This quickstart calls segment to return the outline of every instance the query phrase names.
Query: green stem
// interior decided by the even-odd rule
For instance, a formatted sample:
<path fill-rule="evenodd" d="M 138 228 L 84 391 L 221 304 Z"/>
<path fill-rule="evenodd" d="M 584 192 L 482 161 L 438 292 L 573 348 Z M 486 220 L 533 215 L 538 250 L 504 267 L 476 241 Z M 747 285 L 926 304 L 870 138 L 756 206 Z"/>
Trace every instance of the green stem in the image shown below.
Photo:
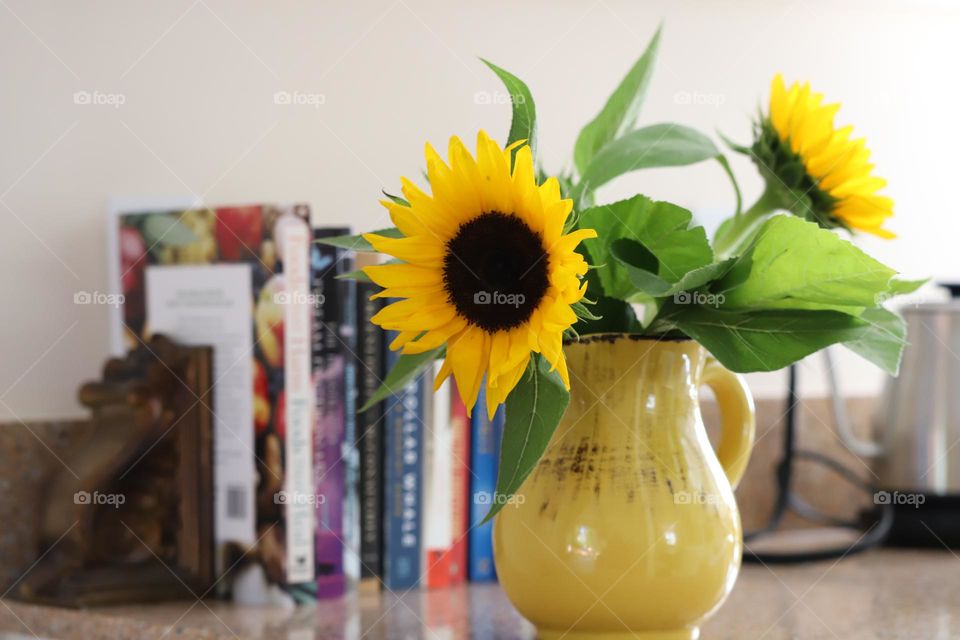
<path fill-rule="evenodd" d="M 714 253 L 718 259 L 723 259 L 740 254 L 750 243 L 763 222 L 772 213 L 780 208 L 778 195 L 775 190 L 767 187 L 755 203 L 750 208 L 721 225 L 714 238 Z"/>

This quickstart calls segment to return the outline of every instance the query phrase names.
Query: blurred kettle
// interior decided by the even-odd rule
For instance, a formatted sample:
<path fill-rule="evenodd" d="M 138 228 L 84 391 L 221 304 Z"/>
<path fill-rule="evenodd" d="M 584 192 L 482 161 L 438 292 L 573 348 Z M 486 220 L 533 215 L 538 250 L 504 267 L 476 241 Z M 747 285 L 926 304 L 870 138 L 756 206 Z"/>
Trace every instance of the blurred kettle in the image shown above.
<path fill-rule="evenodd" d="M 874 494 L 875 505 L 892 505 L 895 515 L 887 543 L 899 546 L 960 546 L 960 285 L 945 285 L 952 295 L 948 301 L 918 304 L 901 309 L 907 328 L 907 341 L 898 378 L 890 377 L 886 382 L 875 423 L 878 442 L 866 442 L 852 433 L 828 354 L 826 355 L 829 381 L 833 392 L 833 407 L 839 435 L 846 446 L 856 454 L 873 459 L 878 492 Z"/>
<path fill-rule="evenodd" d="M 857 438 L 850 429 L 843 402 L 838 391 L 832 367 L 828 365 L 838 431 L 845 445 L 858 455 L 877 459 L 875 468 L 880 488 L 943 495 L 960 495 L 960 285 L 945 285 L 952 296 L 947 302 L 923 303 L 900 309 L 906 322 L 908 343 L 904 350 L 899 376 L 887 378 L 876 420 L 878 443 L 866 442 Z"/>

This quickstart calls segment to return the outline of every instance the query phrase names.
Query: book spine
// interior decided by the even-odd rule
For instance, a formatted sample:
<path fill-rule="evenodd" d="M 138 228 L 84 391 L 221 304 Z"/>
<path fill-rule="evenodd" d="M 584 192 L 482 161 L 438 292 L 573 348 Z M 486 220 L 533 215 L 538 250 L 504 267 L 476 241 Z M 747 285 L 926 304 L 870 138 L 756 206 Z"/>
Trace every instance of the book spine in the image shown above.
<path fill-rule="evenodd" d="M 357 437 L 357 319 L 356 282 L 350 279 L 337 279 L 341 295 L 343 315 L 340 319 L 341 338 L 340 347 L 345 359 L 345 429 L 342 456 L 345 465 L 344 528 L 344 542 L 345 546 L 344 571 L 349 584 L 357 585 L 361 575 L 360 540 L 360 467 L 359 450 L 356 445 Z M 337 274 L 348 273 L 354 270 L 355 252 L 337 249 Z M 345 234 L 351 233 L 349 229 L 337 229 L 338 233 Z"/>
<path fill-rule="evenodd" d="M 343 258 L 336 248 L 313 243 L 311 258 L 314 303 L 313 334 L 313 374 L 315 386 L 316 420 L 314 435 L 314 484 L 316 488 L 316 521 L 315 554 L 317 597 L 322 598 L 338 597 L 345 592 L 346 582 L 344 571 L 344 504 L 347 492 L 347 475 L 343 452 L 346 441 L 346 360 L 342 343 L 340 322 L 344 315 L 342 293 L 336 276 L 340 273 L 338 260 Z M 341 230 L 314 230 L 315 238 L 340 235 Z"/>
<path fill-rule="evenodd" d="M 421 509 L 423 434 L 426 395 L 428 391 L 427 378 L 422 375 L 407 384 L 386 401 L 385 470 L 385 525 L 384 584 L 389 589 L 407 589 L 418 585 L 421 566 Z M 387 368 L 391 368 L 399 357 L 396 352 L 387 350 Z M 388 332 L 386 338 L 387 345 L 396 337 L 396 333 Z"/>
<path fill-rule="evenodd" d="M 445 587 L 450 584 L 449 554 L 453 540 L 453 425 L 451 420 L 450 405 L 451 382 L 449 378 L 432 396 L 430 418 L 426 423 L 424 467 L 426 476 L 424 484 L 423 553 L 424 566 L 422 574 L 427 588 Z M 433 368 L 434 376 L 440 370 L 440 364 L 435 362 Z"/>
<path fill-rule="evenodd" d="M 382 536 L 383 518 L 383 422 L 384 402 L 379 402 L 365 412 L 357 414 L 357 446 L 360 457 L 359 492 L 360 502 L 360 535 L 361 581 L 379 588 L 379 580 L 383 573 L 383 540 Z M 360 361 L 357 367 L 357 406 L 362 408 L 375 393 L 384 377 L 383 331 L 372 323 L 372 318 L 383 306 L 382 299 L 369 299 L 381 289 L 373 283 L 359 282 L 357 288 L 357 302 L 358 354 Z"/>
<path fill-rule="evenodd" d="M 467 577 L 467 557 L 469 518 L 469 505 L 471 501 L 470 470 L 470 441 L 471 423 L 464 404 L 457 390 L 455 382 L 451 382 L 450 397 L 451 406 L 450 411 L 452 427 L 452 494 L 451 498 L 452 542 L 447 563 L 451 585 L 463 583 Z"/>
<path fill-rule="evenodd" d="M 278 242 L 284 257 L 284 291 L 277 295 L 283 304 L 284 393 L 286 429 L 284 447 L 284 526 L 286 538 L 286 582 L 290 585 L 314 581 L 314 544 L 315 528 L 313 499 L 313 463 L 311 446 L 314 424 L 314 396 L 311 375 L 311 322 L 312 308 L 310 304 L 310 248 L 312 237 L 307 222 L 293 215 L 285 214 L 276 223 Z"/>
<path fill-rule="evenodd" d="M 469 554 L 468 576 L 471 581 L 496 581 L 496 576 L 493 557 L 492 532 L 492 521 L 480 524 L 490 508 L 496 487 L 500 437 L 503 421 L 503 407 L 498 409 L 493 420 L 488 419 L 485 404 L 485 391 L 482 387 L 472 414 L 472 453 L 471 457 L 472 473 L 472 483 L 470 511 Z"/>

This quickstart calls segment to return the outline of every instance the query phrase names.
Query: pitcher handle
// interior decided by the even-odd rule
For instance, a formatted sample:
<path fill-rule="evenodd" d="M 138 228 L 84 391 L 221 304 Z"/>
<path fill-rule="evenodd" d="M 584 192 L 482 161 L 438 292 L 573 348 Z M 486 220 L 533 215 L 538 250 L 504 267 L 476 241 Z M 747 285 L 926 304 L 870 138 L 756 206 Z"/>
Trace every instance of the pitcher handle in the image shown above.
<path fill-rule="evenodd" d="M 755 434 L 755 409 L 752 396 L 743 377 L 728 370 L 712 357 L 708 357 L 702 376 L 702 383 L 710 387 L 714 394 L 720 409 L 722 425 L 717 455 L 732 487 L 736 488 L 747 466 L 753 445 Z"/>

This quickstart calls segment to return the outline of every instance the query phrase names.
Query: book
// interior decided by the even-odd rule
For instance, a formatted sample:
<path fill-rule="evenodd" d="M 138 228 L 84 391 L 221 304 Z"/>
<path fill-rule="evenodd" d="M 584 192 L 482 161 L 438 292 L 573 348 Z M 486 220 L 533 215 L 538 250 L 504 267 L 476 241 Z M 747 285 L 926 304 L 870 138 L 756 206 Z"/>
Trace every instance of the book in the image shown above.
<path fill-rule="evenodd" d="M 383 570 L 383 497 L 384 493 L 383 464 L 383 430 L 384 402 L 379 402 L 365 412 L 357 414 L 357 448 L 359 452 L 360 544 L 360 587 L 379 590 Z M 357 282 L 357 351 L 356 382 L 357 392 L 356 407 L 363 407 L 378 389 L 385 376 L 383 331 L 372 323 L 373 316 L 383 308 L 383 299 L 371 297 L 380 291 L 380 287 L 371 282 Z M 356 267 L 360 268 L 378 263 L 371 254 L 359 253 L 356 260 Z"/>
<path fill-rule="evenodd" d="M 423 565 L 422 573 L 424 585 L 429 588 L 444 587 L 450 585 L 450 553 L 453 543 L 453 476 L 453 424 L 451 418 L 451 382 L 449 378 L 432 394 L 424 441 L 423 540 Z M 440 363 L 434 361 L 433 376 L 440 370 Z"/>
<path fill-rule="evenodd" d="M 220 583 L 231 587 L 235 598 L 244 602 L 307 601 L 314 595 L 312 545 L 314 526 L 312 517 L 312 457 L 303 451 L 312 434 L 312 389 L 310 384 L 309 333 L 311 307 L 306 296 L 309 243 L 309 208 L 305 205 L 254 205 L 163 211 L 133 211 L 117 215 L 118 260 L 122 287 L 131 294 L 123 300 L 120 336 L 131 346 L 160 331 L 185 344 L 212 344 L 215 348 L 216 393 L 197 402 L 211 402 L 215 417 L 214 529 L 218 574 L 236 565 L 235 575 Z"/>
<path fill-rule="evenodd" d="M 472 416 L 471 431 L 471 465 L 472 479 L 470 513 L 471 526 L 468 536 L 468 576 L 470 581 L 495 581 L 496 577 L 493 555 L 492 534 L 492 520 L 480 525 L 490 508 L 495 494 L 498 468 L 500 438 L 505 416 L 503 407 L 498 408 L 492 421 L 488 417 L 485 404 L 485 390 L 482 385 Z"/>
<path fill-rule="evenodd" d="M 316 505 L 316 534 L 315 547 L 317 594 L 320 598 L 338 597 L 347 590 L 346 561 L 351 552 L 352 531 L 351 523 L 355 518 L 352 502 L 353 439 L 347 434 L 352 425 L 353 403 L 350 355 L 354 336 L 351 324 L 353 302 L 351 282 L 336 277 L 352 269 L 352 255 L 343 249 L 315 243 L 312 250 L 313 295 L 315 299 L 313 325 L 313 365 L 316 405 L 316 425 L 314 435 L 314 464 L 316 493 L 321 498 Z M 348 229 L 315 229 L 314 239 L 346 234 Z"/>
<path fill-rule="evenodd" d="M 384 569 L 383 582 L 387 589 L 393 590 L 413 588 L 420 583 L 421 561 L 422 466 L 424 425 L 426 414 L 427 395 L 432 388 L 425 374 L 421 374 L 387 399 L 385 411 L 384 463 Z M 399 354 L 388 349 L 386 359 L 387 371 L 397 362 Z M 387 332 L 385 343 L 389 344 L 396 336 L 396 332 Z"/>
<path fill-rule="evenodd" d="M 452 451 L 451 513 L 452 527 L 451 531 L 452 543 L 450 549 L 446 552 L 449 557 L 446 562 L 450 577 L 450 585 L 462 584 L 467 578 L 467 557 L 471 494 L 471 473 L 470 469 L 471 437 L 471 422 L 467 414 L 466 408 L 457 390 L 455 382 L 451 381 L 450 398 L 450 411 L 453 443 Z"/>

